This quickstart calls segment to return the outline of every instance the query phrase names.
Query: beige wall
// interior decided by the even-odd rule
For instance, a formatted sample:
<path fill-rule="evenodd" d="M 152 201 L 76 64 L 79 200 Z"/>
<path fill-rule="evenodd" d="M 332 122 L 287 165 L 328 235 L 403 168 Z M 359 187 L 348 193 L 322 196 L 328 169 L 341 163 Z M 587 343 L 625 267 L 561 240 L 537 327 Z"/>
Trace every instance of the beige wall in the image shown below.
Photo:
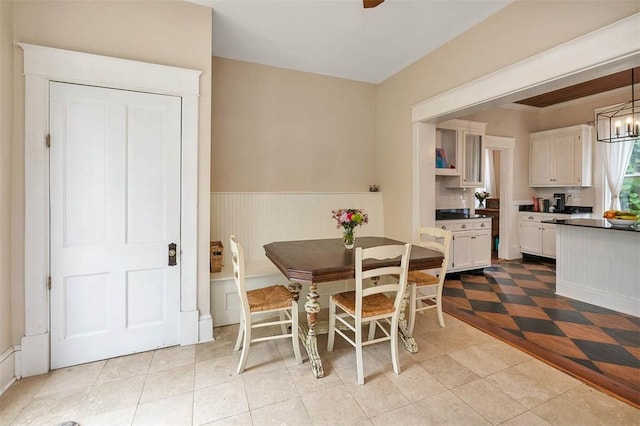
<path fill-rule="evenodd" d="M 13 18 L 14 42 L 21 42 L 193 69 L 204 71 L 200 79 L 199 125 L 199 186 L 198 229 L 200 237 L 198 261 L 198 306 L 201 314 L 209 314 L 209 279 L 208 264 L 210 143 L 211 67 L 211 34 L 212 16 L 209 8 L 181 1 L 38 1 L 22 0 L 14 3 Z M 24 145 L 24 80 L 22 76 L 22 50 L 17 46 L 13 47 L 15 90 L 14 114 L 15 119 L 12 175 L 15 183 L 12 204 L 14 238 L 12 242 L 13 262 L 13 290 L 22 297 L 24 286 L 22 270 L 24 241 L 23 218 L 24 183 L 22 178 L 24 159 L 23 153 Z M 22 336 L 24 328 L 24 303 L 22 299 L 13 304 L 14 344 Z"/>
<path fill-rule="evenodd" d="M 495 108 L 465 117 L 465 119 L 487 123 L 486 134 L 496 136 L 515 137 L 514 160 L 513 200 L 521 200 L 529 200 L 536 192 L 529 187 L 529 133 L 537 129 L 539 120 L 539 115 L 538 111 L 517 110 L 505 108 Z"/>
<path fill-rule="evenodd" d="M 13 104 L 12 44 L 12 23 L 13 1 L 0 1 L 0 207 L 0 241 L 4 242 L 0 246 L 0 355 L 13 345 L 12 332 L 12 316 L 11 302 L 12 298 L 11 285 L 11 253 L 12 249 L 11 238 L 11 176 Z M 0 386 L 5 384 L 0 382 Z"/>
<path fill-rule="evenodd" d="M 373 149 L 375 134 L 375 85 L 296 71 L 214 57 L 213 62 L 213 78 L 211 186 L 213 191 L 308 191 L 329 192 L 368 191 L 368 185 L 376 183 L 375 153 Z"/>
<path fill-rule="evenodd" d="M 391 238 L 408 239 L 412 237 L 411 222 L 411 171 L 412 141 L 410 110 L 411 105 L 462 84 L 587 33 L 640 11 L 640 3 L 636 1 L 562 1 L 548 2 L 523 0 L 514 2 L 445 45 L 380 84 L 377 91 L 376 153 L 378 179 L 384 191 L 385 211 L 385 231 Z"/>

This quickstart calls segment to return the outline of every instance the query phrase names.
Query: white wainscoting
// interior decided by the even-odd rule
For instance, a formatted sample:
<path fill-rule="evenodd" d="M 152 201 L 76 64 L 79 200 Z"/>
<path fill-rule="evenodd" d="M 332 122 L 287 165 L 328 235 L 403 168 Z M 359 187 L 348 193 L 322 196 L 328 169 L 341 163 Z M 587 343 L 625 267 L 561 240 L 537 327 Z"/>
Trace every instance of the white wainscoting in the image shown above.
<path fill-rule="evenodd" d="M 233 283 L 228 239 L 231 234 L 235 234 L 245 250 L 248 289 L 258 288 L 276 283 L 287 284 L 287 280 L 265 256 L 263 245 L 276 241 L 299 240 L 329 238 L 342 238 L 341 230 L 336 228 L 336 223 L 331 217 L 331 210 L 342 208 L 362 208 L 369 214 L 369 223 L 356 229 L 356 239 L 360 236 L 384 236 L 383 198 L 382 193 L 211 193 L 211 240 L 221 240 L 224 246 L 222 272 L 211 273 L 211 304 L 214 327 L 239 322 L 239 310 L 237 294 Z M 328 306 L 328 294 L 346 289 L 350 284 L 341 280 L 340 282 L 322 284 L 319 289 L 321 306 Z M 307 288 L 303 287 L 300 299 L 300 309 L 304 310 L 304 304 Z"/>
<path fill-rule="evenodd" d="M 12 346 L 9 349 L 0 355 L 0 396 L 15 382 L 18 369 L 16 366 L 19 365 L 19 351 L 16 347 Z"/>
<path fill-rule="evenodd" d="M 640 232 L 559 225 L 555 228 L 557 232 L 556 293 L 560 295 L 635 316 L 640 316 L 640 286 L 638 280 L 640 273 Z"/>

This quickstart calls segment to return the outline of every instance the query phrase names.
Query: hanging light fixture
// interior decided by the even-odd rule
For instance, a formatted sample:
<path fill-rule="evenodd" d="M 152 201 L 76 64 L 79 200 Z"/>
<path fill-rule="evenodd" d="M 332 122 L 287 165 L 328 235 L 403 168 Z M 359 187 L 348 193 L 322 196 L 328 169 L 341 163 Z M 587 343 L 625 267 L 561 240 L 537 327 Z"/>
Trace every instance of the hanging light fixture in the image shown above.
<path fill-rule="evenodd" d="M 637 106 L 638 100 L 635 99 L 634 86 L 635 81 L 634 76 L 634 70 L 632 67 L 631 72 L 631 101 L 614 106 L 596 114 L 596 131 L 597 141 L 601 142 L 610 143 L 634 141 L 640 137 L 640 111 Z"/>

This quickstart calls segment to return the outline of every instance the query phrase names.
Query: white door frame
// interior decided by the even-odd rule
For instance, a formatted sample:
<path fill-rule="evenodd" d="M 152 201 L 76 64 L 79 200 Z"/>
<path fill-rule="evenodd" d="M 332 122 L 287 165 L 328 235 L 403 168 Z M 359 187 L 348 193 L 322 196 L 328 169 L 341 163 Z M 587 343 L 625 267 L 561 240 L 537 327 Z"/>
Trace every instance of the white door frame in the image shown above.
<path fill-rule="evenodd" d="M 575 84 L 640 65 L 640 12 L 526 59 L 427 99 L 411 107 L 413 135 L 412 184 L 412 230 L 435 222 L 435 191 L 433 183 L 435 179 L 435 123 L 472 114 L 479 111 Z"/>
<path fill-rule="evenodd" d="M 512 236 L 518 234 L 518 228 L 513 226 L 518 223 L 517 219 L 518 215 L 518 207 L 513 204 L 514 153 L 515 143 L 515 138 L 485 135 L 485 150 L 500 151 L 500 186 L 499 197 L 500 201 L 499 224 L 499 230 L 500 242 L 498 252 L 498 257 L 504 259 L 513 259 L 521 257 L 519 250 L 512 253 L 515 242 Z"/>
<path fill-rule="evenodd" d="M 29 376 L 48 372 L 50 363 L 49 322 L 49 292 L 46 284 L 49 271 L 49 164 L 46 142 L 49 126 L 49 81 L 55 81 L 176 96 L 182 97 L 181 135 L 182 139 L 181 154 L 181 262 L 180 341 L 181 345 L 197 343 L 199 334 L 199 313 L 197 309 L 197 217 L 198 121 L 199 71 L 19 43 L 23 50 L 25 83 L 25 242 L 24 265 L 25 295 L 25 333 L 21 343 L 21 376 Z"/>

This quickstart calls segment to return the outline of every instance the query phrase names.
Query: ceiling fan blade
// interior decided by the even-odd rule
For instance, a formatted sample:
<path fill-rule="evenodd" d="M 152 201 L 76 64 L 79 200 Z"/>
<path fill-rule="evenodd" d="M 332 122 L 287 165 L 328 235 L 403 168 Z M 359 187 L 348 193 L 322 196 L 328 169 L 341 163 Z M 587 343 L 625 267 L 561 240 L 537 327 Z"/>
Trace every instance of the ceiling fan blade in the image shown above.
<path fill-rule="evenodd" d="M 366 8 L 373 8 L 381 4 L 384 0 L 363 0 L 363 7 Z"/>

